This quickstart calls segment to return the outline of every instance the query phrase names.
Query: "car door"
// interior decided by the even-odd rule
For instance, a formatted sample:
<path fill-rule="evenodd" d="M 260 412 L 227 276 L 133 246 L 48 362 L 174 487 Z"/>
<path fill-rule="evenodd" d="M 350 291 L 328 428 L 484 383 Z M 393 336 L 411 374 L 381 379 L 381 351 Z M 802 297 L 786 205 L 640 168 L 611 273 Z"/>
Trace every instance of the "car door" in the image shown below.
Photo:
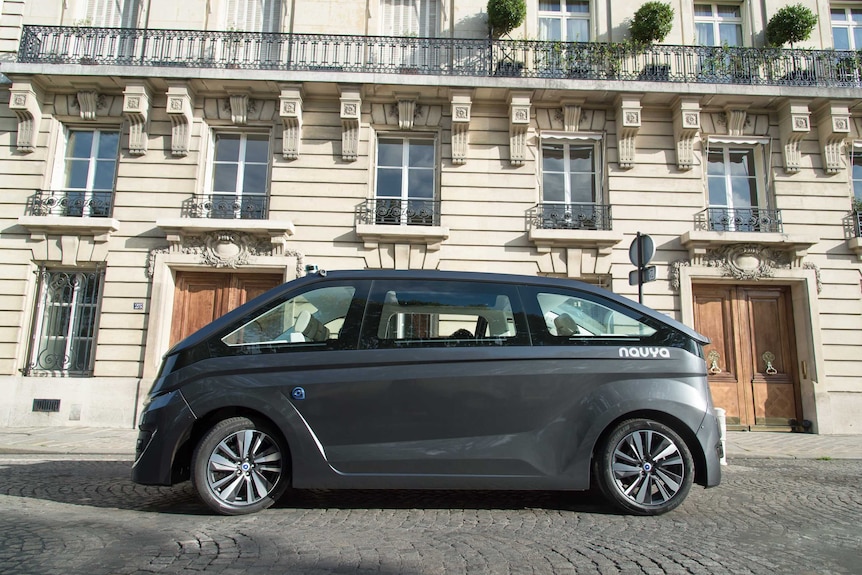
<path fill-rule="evenodd" d="M 444 478 L 493 476 L 503 478 L 553 477 L 560 469 L 558 446 L 567 439 L 559 382 L 535 377 L 536 373 L 548 368 L 539 367 L 529 337 L 516 286 L 489 282 L 400 280 L 374 283 L 363 326 L 360 348 L 349 369 L 328 375 L 326 383 L 308 385 L 299 409 L 320 442 L 330 465 L 340 473 L 374 475 L 424 477 L 416 486 L 449 485 Z"/>

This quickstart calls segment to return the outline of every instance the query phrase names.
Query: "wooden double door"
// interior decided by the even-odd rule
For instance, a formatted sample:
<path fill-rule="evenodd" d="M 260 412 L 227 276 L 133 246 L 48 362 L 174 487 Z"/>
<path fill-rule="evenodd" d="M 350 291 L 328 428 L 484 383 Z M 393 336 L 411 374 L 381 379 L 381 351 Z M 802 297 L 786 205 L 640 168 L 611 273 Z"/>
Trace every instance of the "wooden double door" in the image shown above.
<path fill-rule="evenodd" d="M 176 277 L 170 344 L 173 345 L 200 328 L 249 300 L 282 283 L 284 277 L 280 274 L 223 273 L 211 272 L 186 272 L 178 271 Z"/>
<path fill-rule="evenodd" d="M 695 328 L 712 340 L 705 349 L 710 387 L 715 405 L 726 410 L 728 429 L 795 429 L 802 420 L 791 297 L 789 288 L 781 286 L 717 285 L 693 285 Z"/>

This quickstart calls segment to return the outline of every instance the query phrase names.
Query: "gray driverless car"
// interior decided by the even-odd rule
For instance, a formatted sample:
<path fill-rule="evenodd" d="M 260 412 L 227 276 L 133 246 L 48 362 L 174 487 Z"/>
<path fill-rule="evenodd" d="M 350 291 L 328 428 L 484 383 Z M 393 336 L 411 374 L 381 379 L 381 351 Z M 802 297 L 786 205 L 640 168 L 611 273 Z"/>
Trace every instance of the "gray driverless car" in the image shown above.
<path fill-rule="evenodd" d="M 660 313 L 599 288 L 571 280 L 492 274 L 427 271 L 365 271 L 315 272 L 270 290 L 186 338 L 167 353 L 142 415 L 132 480 L 144 485 L 170 485 L 190 479 L 204 502 L 219 514 L 246 514 L 270 507 L 289 488 L 585 490 L 595 483 L 612 503 L 629 513 L 651 515 L 670 511 L 683 501 L 694 482 L 707 487 L 719 484 L 721 445 L 702 356 L 706 337 Z"/>

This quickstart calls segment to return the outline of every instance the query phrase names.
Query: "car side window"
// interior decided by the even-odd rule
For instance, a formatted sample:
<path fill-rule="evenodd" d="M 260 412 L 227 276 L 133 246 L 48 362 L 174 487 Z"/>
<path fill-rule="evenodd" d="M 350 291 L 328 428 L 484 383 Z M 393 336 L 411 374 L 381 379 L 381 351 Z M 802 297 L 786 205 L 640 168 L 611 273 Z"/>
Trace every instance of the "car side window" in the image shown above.
<path fill-rule="evenodd" d="M 350 285 L 322 287 L 298 294 L 251 318 L 222 338 L 222 342 L 229 347 L 258 346 L 262 344 L 277 345 L 289 345 L 319 344 L 339 339 L 343 326 L 355 294 L 356 288 Z"/>
<path fill-rule="evenodd" d="M 595 345 L 599 344 L 618 345 L 625 342 L 638 342 L 652 338 L 657 332 L 656 328 L 644 322 L 634 310 L 629 310 L 593 295 L 574 291 L 557 291 L 538 289 L 532 291 L 530 304 L 534 303 L 542 321 L 534 320 L 532 327 L 536 333 L 536 343 L 556 345 L 565 344 L 584 344 Z"/>
<path fill-rule="evenodd" d="M 499 345 L 528 345 L 527 330 L 515 288 L 503 284 L 433 281 L 400 281 L 396 282 L 375 282 L 372 294 L 373 309 L 366 319 L 367 337 L 363 336 L 363 347 L 465 347 Z"/>

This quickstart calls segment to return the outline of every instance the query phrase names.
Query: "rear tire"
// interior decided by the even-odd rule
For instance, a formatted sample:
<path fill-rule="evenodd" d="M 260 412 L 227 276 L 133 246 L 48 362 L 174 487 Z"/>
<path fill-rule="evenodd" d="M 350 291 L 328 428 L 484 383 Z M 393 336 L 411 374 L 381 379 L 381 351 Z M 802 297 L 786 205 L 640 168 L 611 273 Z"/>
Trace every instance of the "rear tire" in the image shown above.
<path fill-rule="evenodd" d="M 694 476 L 694 465 L 691 453 L 684 440 L 670 427 L 651 419 L 631 419 L 617 425 L 596 452 L 594 474 L 604 496 L 620 509 L 636 515 L 658 515 L 672 510 L 683 502 L 691 488 Z"/>
<path fill-rule="evenodd" d="M 279 433 L 268 426 L 246 417 L 235 417 L 219 422 L 206 433 L 195 448 L 192 459 L 192 482 L 203 502 L 217 513 L 228 515 L 250 514 L 267 508 L 277 501 L 287 488 L 289 479 L 288 454 L 285 444 Z"/>

